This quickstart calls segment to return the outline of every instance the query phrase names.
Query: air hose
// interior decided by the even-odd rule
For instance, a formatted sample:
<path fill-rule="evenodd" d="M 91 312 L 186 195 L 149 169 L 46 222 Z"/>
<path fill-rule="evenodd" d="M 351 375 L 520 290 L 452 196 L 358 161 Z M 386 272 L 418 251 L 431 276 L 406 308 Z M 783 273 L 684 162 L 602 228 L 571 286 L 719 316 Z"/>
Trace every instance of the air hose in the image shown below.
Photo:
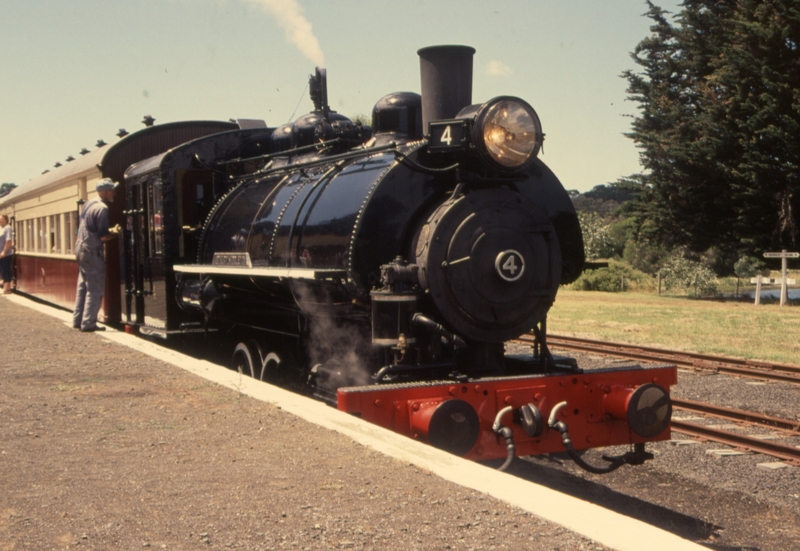
<path fill-rule="evenodd" d="M 497 413 L 493 426 L 493 431 L 504 438 L 506 442 L 507 452 L 507 457 L 505 462 L 497 470 L 504 471 L 512 464 L 515 457 L 515 445 L 513 441 L 513 430 L 504 426 L 500 423 L 502 416 L 514 409 L 510 406 L 507 406 Z"/>
<path fill-rule="evenodd" d="M 564 401 L 557 404 L 551 411 L 548 421 L 548 426 L 560 432 L 562 436 L 562 442 L 570 458 L 579 466 L 585 470 L 594 474 L 606 474 L 611 472 L 626 464 L 637 465 L 642 464 L 645 460 L 654 458 L 652 454 L 646 452 L 644 448 L 644 444 L 635 444 L 635 449 L 622 455 L 610 457 L 604 455 L 602 458 L 610 463 L 600 468 L 590 464 L 583 459 L 574 448 L 568 432 L 568 426 L 565 422 L 556 419 L 557 413 L 568 404 Z"/>

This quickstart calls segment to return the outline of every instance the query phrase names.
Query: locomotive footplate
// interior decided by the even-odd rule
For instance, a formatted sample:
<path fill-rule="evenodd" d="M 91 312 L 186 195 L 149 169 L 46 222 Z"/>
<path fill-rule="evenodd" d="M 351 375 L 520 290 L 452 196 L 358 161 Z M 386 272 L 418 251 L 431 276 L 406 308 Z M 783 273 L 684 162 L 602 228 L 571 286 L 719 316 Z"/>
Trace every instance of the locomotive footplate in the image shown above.
<path fill-rule="evenodd" d="M 669 439 L 672 407 L 669 392 L 671 386 L 677 383 L 677 368 L 673 365 L 654 365 L 592 370 L 585 372 L 474 379 L 463 382 L 442 381 L 339 388 L 336 408 L 388 429 L 469 459 L 478 460 L 506 458 L 507 444 L 497 426 L 511 429 L 517 456 L 565 452 L 562 434 L 554 427 L 559 421 L 568 427 L 575 450 L 614 445 L 630 445 Z"/>

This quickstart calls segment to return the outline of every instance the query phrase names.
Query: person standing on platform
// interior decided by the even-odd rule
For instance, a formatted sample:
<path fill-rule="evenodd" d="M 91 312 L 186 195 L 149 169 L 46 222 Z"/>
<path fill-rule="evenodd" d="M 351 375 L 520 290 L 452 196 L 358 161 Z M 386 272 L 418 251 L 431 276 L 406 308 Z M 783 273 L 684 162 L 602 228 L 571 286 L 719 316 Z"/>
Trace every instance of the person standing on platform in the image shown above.
<path fill-rule="evenodd" d="M 120 231 L 119 225 L 109 229 L 108 210 L 107 204 L 113 202 L 116 191 L 116 186 L 111 179 L 105 178 L 96 184 L 97 197 L 85 203 L 81 210 L 79 227 L 75 247 L 76 257 L 79 270 L 75 304 L 73 314 L 73 327 L 84 332 L 104 331 L 105 327 L 97 326 L 97 318 L 104 294 L 106 268 L 104 254 L 104 242 L 116 238 Z"/>
<path fill-rule="evenodd" d="M 12 242 L 12 230 L 9 224 L 9 217 L 3 213 L 0 217 L 0 277 L 3 282 L 3 294 L 11 294 L 11 266 L 13 253 Z"/>

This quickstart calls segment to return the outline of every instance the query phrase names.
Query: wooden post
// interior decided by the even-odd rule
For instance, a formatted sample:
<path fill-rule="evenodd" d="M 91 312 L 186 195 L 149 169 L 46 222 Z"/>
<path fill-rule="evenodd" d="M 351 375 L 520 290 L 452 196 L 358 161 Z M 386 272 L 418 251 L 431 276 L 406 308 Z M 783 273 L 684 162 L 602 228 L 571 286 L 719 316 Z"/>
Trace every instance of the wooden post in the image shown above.
<path fill-rule="evenodd" d="M 787 255 L 786 257 L 787 250 L 783 248 L 781 257 L 782 263 L 782 276 L 781 287 L 780 302 L 780 306 L 785 306 L 788 301 L 787 278 Z"/>
<path fill-rule="evenodd" d="M 788 302 L 788 284 L 794 284 L 794 281 L 788 280 L 787 277 L 787 258 L 796 258 L 800 257 L 800 253 L 796 252 L 788 252 L 784 248 L 780 253 L 776 252 L 764 252 L 764 258 L 781 258 L 782 262 L 781 292 L 780 297 L 780 306 L 785 306 Z"/>
<path fill-rule="evenodd" d="M 761 288 L 762 284 L 762 276 L 759 274 L 756 279 L 757 279 L 755 297 L 755 305 L 760 305 Z"/>

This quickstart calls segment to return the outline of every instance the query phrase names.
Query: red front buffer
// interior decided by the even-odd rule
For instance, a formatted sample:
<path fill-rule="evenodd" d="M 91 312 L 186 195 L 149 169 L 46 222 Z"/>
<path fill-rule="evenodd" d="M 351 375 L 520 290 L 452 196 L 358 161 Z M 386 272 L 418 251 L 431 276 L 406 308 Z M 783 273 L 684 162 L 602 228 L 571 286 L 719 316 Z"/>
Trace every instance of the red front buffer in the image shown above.
<path fill-rule="evenodd" d="M 414 404 L 410 413 L 410 424 L 415 437 L 434 446 L 459 456 L 463 456 L 473 448 L 480 435 L 480 420 L 476 411 L 469 403 L 458 399 L 450 399 L 444 401 L 419 404 Z"/>
<path fill-rule="evenodd" d="M 393 431 L 470 459 L 479 460 L 508 458 L 510 442 L 514 444 L 515 454 L 522 456 L 565 451 L 564 430 L 568 427 L 570 441 L 576 450 L 598 447 L 633 444 L 639 446 L 645 442 L 668 439 L 671 407 L 666 389 L 678 381 L 675 366 L 658 366 L 654 368 L 625 368 L 587 372 L 580 374 L 478 379 L 465 382 L 441 382 L 375 385 L 337 389 L 337 408 Z M 562 402 L 566 404 L 560 410 L 555 407 Z M 553 418 L 553 423 L 547 424 L 547 417 Z"/>
<path fill-rule="evenodd" d="M 645 438 L 653 438 L 662 433 L 670 423 L 672 411 L 672 404 L 668 394 L 661 386 L 653 383 L 648 383 L 635 388 L 615 387 L 604 397 L 603 406 L 606 412 L 614 418 L 627 421 L 633 432 Z"/>

